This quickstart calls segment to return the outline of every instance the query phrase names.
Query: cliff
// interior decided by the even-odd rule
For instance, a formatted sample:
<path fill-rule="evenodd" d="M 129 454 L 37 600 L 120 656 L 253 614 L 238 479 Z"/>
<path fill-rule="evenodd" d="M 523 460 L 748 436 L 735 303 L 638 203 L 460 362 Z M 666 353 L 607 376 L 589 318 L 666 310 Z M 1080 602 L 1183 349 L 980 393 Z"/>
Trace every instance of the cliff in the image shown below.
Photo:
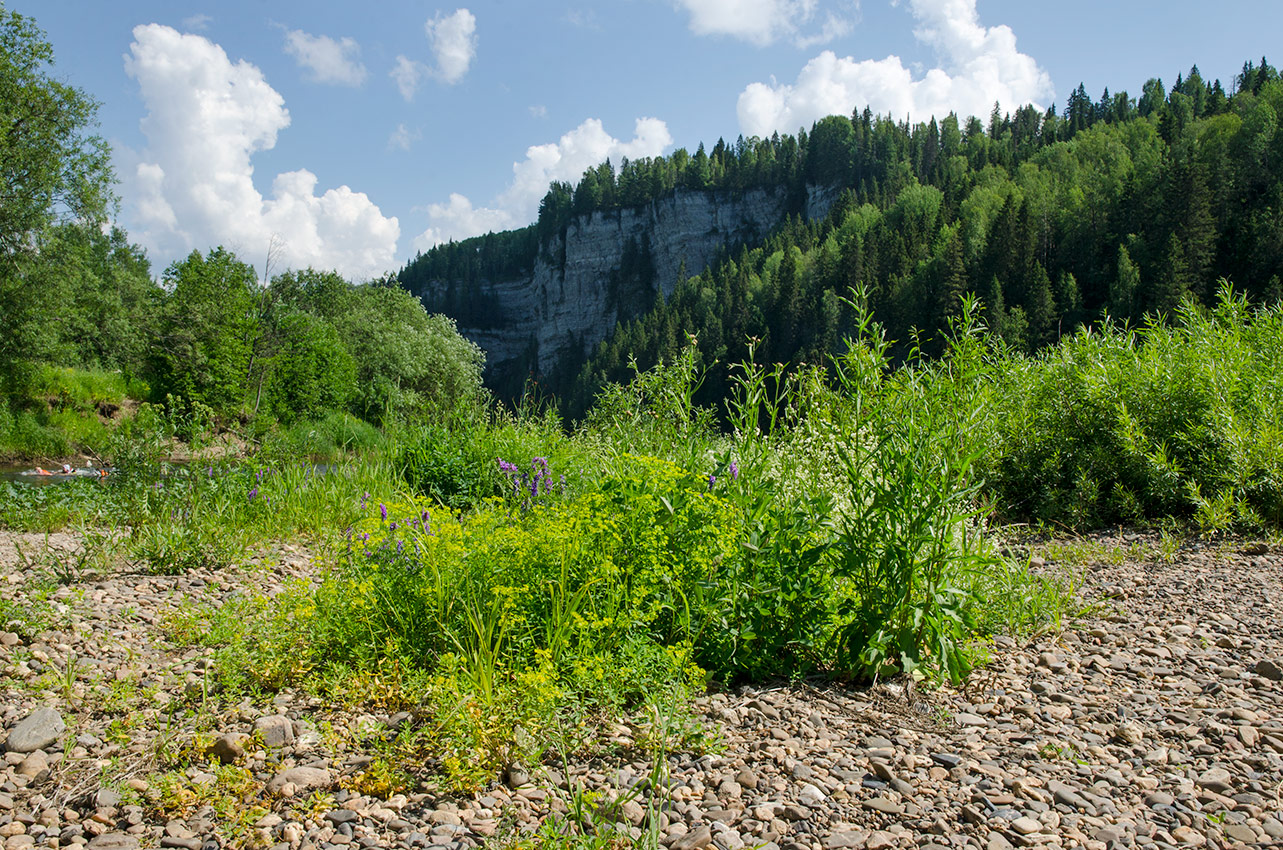
<path fill-rule="evenodd" d="M 757 189 L 741 192 L 722 190 L 700 191 L 681 188 L 639 207 L 594 212 L 574 219 L 541 247 L 528 273 L 476 282 L 479 299 L 490 307 L 484 321 L 459 319 L 459 330 L 487 353 L 487 384 L 517 391 L 526 375 L 548 375 L 560 368 L 574 369 L 595 345 L 610 334 L 618 321 L 638 316 L 652 305 L 657 289 L 670 296 L 681 272 L 694 276 L 725 252 L 757 243 L 785 220 L 791 206 L 785 189 Z M 825 216 L 838 191 L 810 187 L 799 211 L 808 218 Z M 451 281 L 431 279 L 418 293 L 430 309 L 439 309 Z"/>

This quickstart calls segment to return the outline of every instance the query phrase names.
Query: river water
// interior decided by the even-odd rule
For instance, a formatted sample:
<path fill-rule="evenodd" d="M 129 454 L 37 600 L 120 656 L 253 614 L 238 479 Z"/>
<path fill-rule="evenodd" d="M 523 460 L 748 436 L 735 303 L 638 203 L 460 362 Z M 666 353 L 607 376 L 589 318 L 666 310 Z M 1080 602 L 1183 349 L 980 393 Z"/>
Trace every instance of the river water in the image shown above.
<path fill-rule="evenodd" d="M 35 468 L 31 466 L 0 463 L 0 483 L 7 482 L 36 486 L 44 486 L 64 482 L 82 477 L 96 477 L 94 473 L 83 469 L 70 476 L 61 474 L 41 475 L 35 473 Z"/>

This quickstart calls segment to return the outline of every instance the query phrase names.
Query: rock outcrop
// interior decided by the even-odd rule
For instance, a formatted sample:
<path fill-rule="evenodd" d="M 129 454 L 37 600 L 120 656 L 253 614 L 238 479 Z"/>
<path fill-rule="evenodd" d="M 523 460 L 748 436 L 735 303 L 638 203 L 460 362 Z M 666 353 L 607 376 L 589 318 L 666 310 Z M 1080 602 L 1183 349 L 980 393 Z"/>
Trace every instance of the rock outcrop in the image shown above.
<path fill-rule="evenodd" d="M 680 189 L 639 207 L 596 212 L 576 218 L 543 246 L 529 276 L 482 282 L 482 293 L 498 310 L 483 329 L 460 322 L 460 331 L 487 352 L 487 377 L 492 383 L 500 376 L 532 372 L 548 374 L 566 362 L 575 362 L 611 333 L 618 321 L 636 316 L 652 305 L 657 290 L 670 296 L 681 274 L 696 275 L 722 255 L 744 245 L 754 245 L 785 221 L 792 208 L 809 219 L 825 216 L 840 191 L 812 186 L 801 203 L 791 203 L 786 190 L 706 191 Z M 447 285 L 447 281 L 432 281 L 421 295 L 427 303 Z"/>

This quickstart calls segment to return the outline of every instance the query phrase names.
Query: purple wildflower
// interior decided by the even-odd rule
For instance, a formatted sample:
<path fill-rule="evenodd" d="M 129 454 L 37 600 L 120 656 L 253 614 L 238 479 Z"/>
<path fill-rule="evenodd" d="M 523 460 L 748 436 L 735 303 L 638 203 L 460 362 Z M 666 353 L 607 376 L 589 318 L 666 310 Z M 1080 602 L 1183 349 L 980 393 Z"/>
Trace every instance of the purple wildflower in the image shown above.
<path fill-rule="evenodd" d="M 366 532 L 362 534 L 362 539 L 364 542 L 368 542 L 370 538 L 370 536 L 368 532 Z"/>
<path fill-rule="evenodd" d="M 360 502 L 360 510 L 363 511 L 370 496 L 369 492 L 365 492 L 362 496 Z"/>
<path fill-rule="evenodd" d="M 398 528 L 398 523 L 394 521 L 389 525 L 389 529 L 390 531 L 394 531 Z"/>
<path fill-rule="evenodd" d="M 736 462 L 732 461 L 729 468 L 730 474 L 733 481 L 738 479 L 739 470 L 738 466 Z"/>
<path fill-rule="evenodd" d="M 403 541 L 399 540 L 397 542 L 396 550 L 398 554 L 403 554 Z"/>
<path fill-rule="evenodd" d="M 716 482 L 716 476 L 712 474 L 708 474 L 708 488 L 711 492 Z"/>
<path fill-rule="evenodd" d="M 247 501 L 252 501 L 258 494 L 258 488 L 254 486 L 249 492 L 247 497 Z"/>
<path fill-rule="evenodd" d="M 530 494 L 532 498 L 533 498 L 538 496 L 539 480 L 537 476 L 530 481 Z"/>
<path fill-rule="evenodd" d="M 381 517 L 382 520 L 386 521 L 388 516 L 387 508 L 386 508 L 385 504 L 381 503 L 379 505 Z"/>

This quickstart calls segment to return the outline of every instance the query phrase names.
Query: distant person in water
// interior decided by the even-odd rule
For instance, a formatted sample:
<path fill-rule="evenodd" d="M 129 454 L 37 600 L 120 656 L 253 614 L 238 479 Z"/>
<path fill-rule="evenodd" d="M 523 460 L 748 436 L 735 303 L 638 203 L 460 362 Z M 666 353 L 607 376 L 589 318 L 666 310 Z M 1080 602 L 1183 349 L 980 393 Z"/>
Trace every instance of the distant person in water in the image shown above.
<path fill-rule="evenodd" d="M 63 463 L 61 469 L 61 473 L 65 475 L 69 475 L 73 473 L 73 469 L 69 463 Z"/>

